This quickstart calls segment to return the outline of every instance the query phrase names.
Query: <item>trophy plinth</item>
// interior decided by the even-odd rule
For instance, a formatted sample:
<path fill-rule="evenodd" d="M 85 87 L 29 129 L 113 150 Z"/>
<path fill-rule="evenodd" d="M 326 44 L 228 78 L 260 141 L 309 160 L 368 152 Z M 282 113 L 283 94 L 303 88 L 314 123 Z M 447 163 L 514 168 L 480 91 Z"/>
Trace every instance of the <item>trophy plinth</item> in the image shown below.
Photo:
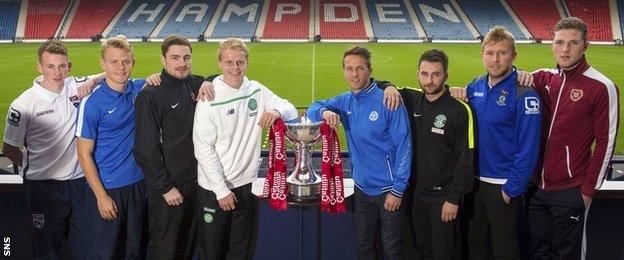
<path fill-rule="evenodd" d="M 285 123 L 287 129 L 286 134 L 287 139 L 294 144 L 295 158 L 295 169 L 287 178 L 289 200 L 294 201 L 312 201 L 320 199 L 320 190 L 321 178 L 314 170 L 311 164 L 311 156 L 314 148 L 314 144 L 320 139 L 320 127 L 323 122 L 311 122 L 308 117 L 303 116 L 293 122 Z"/>

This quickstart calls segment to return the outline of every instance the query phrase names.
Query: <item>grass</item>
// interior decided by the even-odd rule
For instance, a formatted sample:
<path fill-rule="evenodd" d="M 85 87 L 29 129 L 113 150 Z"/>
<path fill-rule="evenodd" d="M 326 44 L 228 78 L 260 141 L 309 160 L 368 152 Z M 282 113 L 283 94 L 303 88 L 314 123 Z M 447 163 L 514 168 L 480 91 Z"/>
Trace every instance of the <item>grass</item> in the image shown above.
<path fill-rule="evenodd" d="M 308 106 L 313 100 L 330 97 L 348 90 L 341 72 L 341 60 L 343 51 L 354 44 L 342 43 L 250 43 L 250 66 L 248 70 L 249 78 L 257 80 L 269 87 L 280 96 L 289 100 L 299 107 Z M 444 50 L 450 58 L 449 77 L 448 84 L 452 86 L 463 86 L 475 77 L 484 73 L 479 53 L 481 47 L 476 44 L 363 44 L 370 49 L 373 55 L 373 76 L 380 79 L 390 80 L 397 86 L 418 86 L 415 72 L 419 55 L 426 49 L 436 48 Z M 0 48 L 0 70 L 4 74 L 0 91 L 0 117 L 5 119 L 8 107 L 13 99 L 32 85 L 32 80 L 38 73 L 36 69 L 36 50 L 39 44 L 2 44 Z M 620 86 L 624 86 L 624 73 L 617 57 L 624 57 L 624 48 L 617 46 L 596 46 L 589 47 L 587 54 L 590 64 L 596 68 Z M 73 66 L 70 74 L 79 76 L 97 73 L 101 71 L 98 60 L 99 56 L 99 45 L 92 43 L 67 43 Z M 515 64 L 518 68 L 530 71 L 540 68 L 555 66 L 549 45 L 524 45 L 518 45 L 519 55 Z M 133 77 L 143 77 L 161 70 L 160 55 L 160 43 L 134 43 L 136 62 Z M 219 72 L 216 60 L 216 43 L 195 43 L 193 47 L 193 73 L 203 75 L 207 75 Z M 624 154 L 623 131 L 619 131 L 616 154 Z M 5 120 L 1 120 L 0 127 L 4 130 Z"/>

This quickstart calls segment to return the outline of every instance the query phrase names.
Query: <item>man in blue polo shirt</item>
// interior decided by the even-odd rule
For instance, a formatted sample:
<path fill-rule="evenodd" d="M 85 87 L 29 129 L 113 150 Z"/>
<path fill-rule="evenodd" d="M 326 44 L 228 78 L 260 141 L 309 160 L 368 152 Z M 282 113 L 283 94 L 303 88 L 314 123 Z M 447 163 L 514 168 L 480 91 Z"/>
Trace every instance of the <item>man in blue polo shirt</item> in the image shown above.
<path fill-rule="evenodd" d="M 122 35 L 107 39 L 102 45 L 101 65 L 107 77 L 80 105 L 76 135 L 78 139 L 77 146 L 79 161 L 90 187 L 86 197 L 89 226 L 87 233 L 87 242 L 89 249 L 90 259 L 145 259 L 146 239 L 145 219 L 147 208 L 146 190 L 141 170 L 133 156 L 135 121 L 134 102 L 145 82 L 144 80 L 129 80 L 134 62 L 132 47 Z"/>

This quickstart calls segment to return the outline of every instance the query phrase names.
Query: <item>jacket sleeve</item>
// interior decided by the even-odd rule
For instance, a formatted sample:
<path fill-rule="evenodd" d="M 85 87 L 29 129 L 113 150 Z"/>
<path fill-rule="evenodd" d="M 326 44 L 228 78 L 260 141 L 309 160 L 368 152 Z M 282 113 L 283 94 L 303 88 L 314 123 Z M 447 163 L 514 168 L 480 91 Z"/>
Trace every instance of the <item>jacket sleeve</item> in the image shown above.
<path fill-rule="evenodd" d="M 453 148 L 454 158 L 454 169 L 450 191 L 447 201 L 456 205 L 459 204 L 463 195 L 469 193 L 472 189 L 473 184 L 474 164 L 475 136 L 475 124 L 471 109 L 469 105 L 463 102 L 459 101 L 463 109 L 459 114 L 455 132 L 455 143 Z"/>
<path fill-rule="evenodd" d="M 314 122 L 319 122 L 324 120 L 322 114 L 325 110 L 329 110 L 336 113 L 340 115 L 342 121 L 345 114 L 346 109 L 346 105 L 344 101 L 345 95 L 343 94 L 329 99 L 317 101 L 310 105 L 306 112 L 307 117 L 311 119 Z"/>
<path fill-rule="evenodd" d="M 617 136 L 617 128 L 619 120 L 619 91 L 613 83 L 609 82 L 603 90 L 595 92 L 595 97 L 593 100 L 594 115 L 593 122 L 593 132 L 596 140 L 595 148 L 590 160 L 588 170 L 581 188 L 581 193 L 592 198 L 599 187 L 600 187 L 606 176 L 606 172 L 612 157 L 615 145 L 615 140 Z"/>
<path fill-rule="evenodd" d="M 407 187 L 409 178 L 411 173 L 411 163 L 413 154 L 411 132 L 406 109 L 404 105 L 401 105 L 396 111 L 387 111 L 389 115 L 390 138 L 396 148 L 395 163 L 394 168 L 396 172 L 393 179 L 393 186 L 391 192 L 394 196 L 402 197 L 404 192 Z"/>
<path fill-rule="evenodd" d="M 193 135 L 194 152 L 198 163 L 198 167 L 202 170 L 197 174 L 203 174 L 215 194 L 218 201 L 231 193 L 226 183 L 223 168 L 216 151 L 217 127 L 210 116 L 210 104 L 207 102 L 199 102 L 196 107 L 196 111 L 194 116 Z"/>
<path fill-rule="evenodd" d="M 557 75 L 558 71 L 555 69 L 540 69 L 530 73 L 533 77 L 534 81 L 534 85 L 535 89 L 539 92 L 544 91 L 546 90 L 546 86 L 552 77 Z"/>
<path fill-rule="evenodd" d="M 526 185 L 532 174 L 538 161 L 541 135 L 541 102 L 535 90 L 531 89 L 516 100 L 516 124 L 515 133 L 517 141 L 513 165 L 507 181 L 502 188 L 505 193 L 512 198 L 521 195 L 525 190 Z"/>
<path fill-rule="evenodd" d="M 297 118 L 298 113 L 294 105 L 287 100 L 282 98 L 278 96 L 269 89 L 263 86 L 262 88 L 263 96 L 266 100 L 267 110 L 273 109 L 277 110 L 280 114 L 282 119 L 286 122 Z"/>
<path fill-rule="evenodd" d="M 174 186 L 174 182 L 169 175 L 163 161 L 163 155 L 161 138 L 160 133 L 160 125 L 161 117 L 158 111 L 157 105 L 152 92 L 148 91 L 141 91 L 135 102 L 135 120 L 136 124 L 134 156 L 137 162 L 140 166 L 147 180 L 148 185 L 157 190 L 162 194 L 168 193 Z"/>

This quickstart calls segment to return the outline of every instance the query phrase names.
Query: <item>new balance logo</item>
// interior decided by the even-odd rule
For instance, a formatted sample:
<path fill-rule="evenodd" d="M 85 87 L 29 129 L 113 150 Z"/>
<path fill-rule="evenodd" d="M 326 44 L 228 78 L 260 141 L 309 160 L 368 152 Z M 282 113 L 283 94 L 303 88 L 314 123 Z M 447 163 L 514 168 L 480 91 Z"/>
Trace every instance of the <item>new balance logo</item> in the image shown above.
<path fill-rule="evenodd" d="M 112 108 L 114 109 L 108 111 L 109 114 L 111 114 L 115 111 L 117 107 L 116 108 Z"/>
<path fill-rule="evenodd" d="M 171 105 L 171 108 L 174 109 L 178 107 L 179 103 L 175 103 L 177 104 Z"/>
<path fill-rule="evenodd" d="M 233 108 L 227 111 L 227 115 L 233 115 L 235 113 L 235 109 Z"/>

